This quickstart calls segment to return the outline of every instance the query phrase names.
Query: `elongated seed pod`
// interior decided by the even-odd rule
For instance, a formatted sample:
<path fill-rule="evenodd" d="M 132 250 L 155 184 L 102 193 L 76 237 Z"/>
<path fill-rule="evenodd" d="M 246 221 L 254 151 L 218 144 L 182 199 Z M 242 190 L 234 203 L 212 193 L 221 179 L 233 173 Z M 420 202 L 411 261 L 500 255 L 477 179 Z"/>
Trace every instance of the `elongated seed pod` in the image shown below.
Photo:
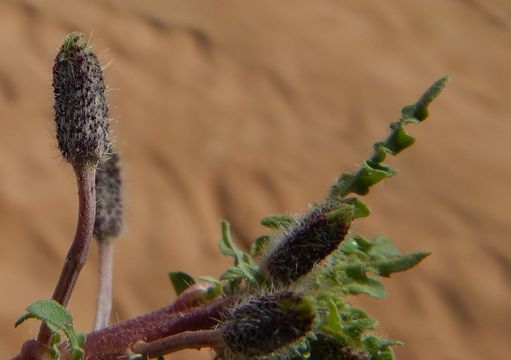
<path fill-rule="evenodd" d="M 94 235 L 97 240 L 100 241 L 118 236 L 122 230 L 123 226 L 123 207 L 121 187 L 122 183 L 120 169 L 119 156 L 116 151 L 105 159 L 105 161 L 99 163 L 96 173 L 96 212 L 94 228 Z"/>
<path fill-rule="evenodd" d="M 325 258 L 336 249 L 347 233 L 351 223 L 353 209 L 351 205 L 343 204 L 325 204 L 314 209 L 307 214 L 293 227 L 287 230 L 282 239 L 276 246 L 263 260 L 260 267 L 263 274 L 275 285 L 286 285 L 293 282 L 310 271 L 319 262 Z"/>
<path fill-rule="evenodd" d="M 314 309 L 311 303 L 302 296 L 291 292 L 283 292 L 260 296 L 235 309 L 230 317 L 222 327 L 223 339 L 230 352 L 243 358 L 248 358 L 268 354 L 304 336 L 311 328 L 315 315 Z"/>
<path fill-rule="evenodd" d="M 54 106 L 58 145 L 63 157 L 74 166 L 81 166 L 94 165 L 103 157 L 108 147 L 108 109 L 105 99 L 105 87 L 101 67 L 97 58 L 85 41 L 81 33 L 70 33 L 65 39 L 55 59 L 53 70 L 53 83 L 55 102 Z"/>

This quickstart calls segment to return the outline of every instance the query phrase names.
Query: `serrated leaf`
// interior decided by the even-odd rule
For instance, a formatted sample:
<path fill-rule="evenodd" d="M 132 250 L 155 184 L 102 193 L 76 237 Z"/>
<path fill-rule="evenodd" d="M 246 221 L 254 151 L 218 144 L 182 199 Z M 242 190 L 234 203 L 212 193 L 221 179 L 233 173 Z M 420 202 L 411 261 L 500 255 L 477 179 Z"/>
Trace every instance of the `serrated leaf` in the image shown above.
<path fill-rule="evenodd" d="M 445 86 L 450 77 L 443 77 L 435 82 L 420 98 L 415 104 L 403 107 L 400 119 L 396 122 L 391 124 L 391 131 L 388 137 L 383 141 L 376 142 L 373 146 L 374 151 L 371 157 L 364 162 L 362 166 L 355 174 L 343 173 L 332 186 L 329 197 L 344 197 L 350 193 L 365 195 L 369 192 L 369 188 L 380 181 L 395 174 L 395 170 L 388 165 L 382 164 L 388 152 L 395 155 L 413 144 L 415 139 L 405 131 L 404 126 L 410 123 L 419 123 L 429 116 L 427 107 Z"/>
<path fill-rule="evenodd" d="M 190 286 L 195 284 L 196 283 L 192 276 L 184 272 L 178 271 L 176 272 L 169 272 L 168 274 L 170 281 L 171 281 L 175 291 L 178 296 Z"/>
<path fill-rule="evenodd" d="M 260 221 L 261 225 L 265 226 L 272 229 L 283 229 L 287 228 L 295 222 L 294 218 L 292 216 L 282 215 L 270 215 L 265 217 Z"/>
<path fill-rule="evenodd" d="M 73 321 L 72 317 L 65 307 L 53 300 L 38 300 L 26 308 L 28 314 L 26 314 L 17 319 L 14 326 L 17 326 L 29 318 L 35 318 L 45 322 L 54 335 L 53 348 L 57 360 L 59 357 L 59 352 L 57 347 L 58 343 L 56 341 L 60 342 L 60 338 L 56 339 L 59 331 L 62 331 L 68 339 L 71 350 L 71 360 L 77 360 L 82 359 L 84 353 L 82 346 L 85 340 L 85 334 L 75 333 L 73 326 Z"/>
<path fill-rule="evenodd" d="M 431 254 L 426 252 L 414 252 L 414 253 L 403 255 L 398 256 L 394 258 L 379 261 L 371 264 L 371 266 L 375 271 L 375 272 L 381 276 L 388 277 L 393 273 L 407 270 L 415 266 L 426 257 Z"/>
<path fill-rule="evenodd" d="M 373 185 L 379 182 L 385 178 L 395 174 L 395 170 L 389 166 L 367 160 L 357 172 L 356 174 L 345 178 L 350 181 L 340 185 L 340 192 L 342 196 L 344 196 L 350 193 L 354 193 L 360 195 L 365 195 L 369 192 L 369 188 Z"/>
<path fill-rule="evenodd" d="M 391 125 L 391 133 L 385 142 L 385 147 L 392 155 L 396 155 L 403 150 L 410 146 L 415 142 L 415 138 L 407 133 L 404 128 L 404 126 L 400 123 L 395 123 Z"/>

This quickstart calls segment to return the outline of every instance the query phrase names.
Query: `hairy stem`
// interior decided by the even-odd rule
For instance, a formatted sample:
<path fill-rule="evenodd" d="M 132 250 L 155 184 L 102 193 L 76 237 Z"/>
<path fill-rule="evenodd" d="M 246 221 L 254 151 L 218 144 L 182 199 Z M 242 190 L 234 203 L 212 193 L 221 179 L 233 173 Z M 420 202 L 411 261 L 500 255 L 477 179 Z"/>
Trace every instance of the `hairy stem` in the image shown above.
<path fill-rule="evenodd" d="M 97 298 L 96 314 L 94 326 L 94 330 L 98 330 L 105 327 L 109 324 L 112 306 L 112 285 L 113 263 L 113 251 L 114 243 L 113 239 L 106 239 L 97 242 L 99 253 L 99 286 Z"/>
<path fill-rule="evenodd" d="M 227 307 L 233 303 L 233 298 L 222 298 L 211 303 L 198 306 L 185 310 L 175 307 L 176 302 L 158 310 L 121 322 L 88 334 L 84 345 L 85 357 L 89 360 L 114 359 L 128 355 L 131 351 L 131 346 L 138 341 L 150 342 L 183 332 L 189 331 L 210 329 L 217 325 Z M 65 343 L 62 348 L 65 358 Z"/>
<path fill-rule="evenodd" d="M 222 331 L 218 328 L 213 330 L 188 331 L 150 342 L 141 342 L 135 343 L 132 347 L 133 352 L 147 356 L 149 358 L 153 358 L 186 349 L 198 349 L 204 347 L 216 348 L 225 346 L 222 335 Z"/>
<path fill-rule="evenodd" d="M 89 165 L 87 166 L 74 166 L 77 182 L 79 202 L 78 219 L 75 236 L 72 244 L 67 254 L 59 280 L 53 294 L 52 299 L 58 302 L 65 307 L 68 303 L 80 272 L 87 259 L 88 251 L 93 232 L 95 215 L 95 175 L 96 167 Z M 38 342 L 44 345 L 49 345 L 51 338 L 51 334 L 44 322 L 41 326 L 38 337 Z"/>

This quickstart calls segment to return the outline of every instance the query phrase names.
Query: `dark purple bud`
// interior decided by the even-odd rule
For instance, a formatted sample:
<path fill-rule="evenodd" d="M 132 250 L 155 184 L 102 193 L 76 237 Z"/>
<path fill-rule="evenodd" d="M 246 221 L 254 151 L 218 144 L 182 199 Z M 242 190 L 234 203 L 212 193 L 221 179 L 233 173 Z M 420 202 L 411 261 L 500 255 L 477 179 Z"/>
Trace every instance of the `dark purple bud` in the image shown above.
<path fill-rule="evenodd" d="M 227 347 L 228 351 L 246 358 L 268 354 L 299 339 L 304 336 L 310 331 L 315 317 L 315 309 L 309 300 L 298 294 L 287 291 L 257 297 L 235 309 L 225 324 L 221 327 L 224 341 Z"/>
<path fill-rule="evenodd" d="M 348 232 L 352 220 L 353 206 L 345 204 L 326 204 L 313 209 L 307 214 L 294 226 L 288 229 L 281 240 L 262 262 L 261 271 L 274 285 L 286 285 L 291 283 L 311 271 L 314 266 L 325 258 L 336 249 Z"/>
<path fill-rule="evenodd" d="M 96 165 L 108 149 L 108 110 L 105 99 L 105 87 L 101 67 L 97 58 L 85 41 L 81 33 L 70 33 L 65 39 L 55 59 L 53 70 L 53 84 L 55 101 L 54 105 L 58 145 L 63 157 L 74 166 Z"/>

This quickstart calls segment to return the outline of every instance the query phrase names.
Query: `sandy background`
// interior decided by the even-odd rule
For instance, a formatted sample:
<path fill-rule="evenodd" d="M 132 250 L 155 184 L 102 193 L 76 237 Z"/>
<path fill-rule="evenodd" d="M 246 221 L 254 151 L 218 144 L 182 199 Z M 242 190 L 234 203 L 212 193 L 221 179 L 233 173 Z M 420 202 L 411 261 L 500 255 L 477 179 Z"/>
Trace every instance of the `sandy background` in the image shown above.
<path fill-rule="evenodd" d="M 388 161 L 402 173 L 373 190 L 367 200 L 373 211 L 371 218 L 357 222 L 354 231 L 370 235 L 388 233 L 403 251 L 426 250 L 434 252 L 419 268 L 386 281 L 390 295 L 385 301 L 373 301 L 363 297 L 356 301 L 381 321 L 380 333 L 407 343 L 396 351 L 401 359 L 507 359 L 511 354 L 511 246 L 509 241 L 511 104 L 511 3 L 505 0 L 273 1 L 101 1 L 63 2 L 2 0 L 0 6 L 0 359 L 15 355 L 23 341 L 37 332 L 37 322 L 29 322 L 15 330 L 12 324 L 30 302 L 50 296 L 76 225 L 76 191 L 71 169 L 61 159 L 55 145 L 50 71 L 55 53 L 67 31 L 79 30 L 89 35 L 103 64 L 112 63 L 106 71 L 111 109 L 124 166 L 128 225 L 125 235 L 118 240 L 114 313 L 119 320 L 162 306 L 174 296 L 165 272 L 179 268 L 195 275 L 218 275 L 229 262 L 217 250 L 220 217 L 231 220 L 237 241 L 245 245 L 264 231 L 257 221 L 266 214 L 306 209 L 306 203 L 321 198 L 339 172 L 354 169 L 376 140 L 385 137 L 388 122 L 398 116 L 401 106 L 414 101 L 434 79 L 450 73 L 455 79 L 431 108 L 431 119 L 410 130 L 418 138 L 415 147 Z M 79 329 L 89 330 L 93 317 L 97 259 L 94 246 L 70 305 Z M 174 359 L 209 359 L 209 353 L 192 351 L 170 357 Z"/>

